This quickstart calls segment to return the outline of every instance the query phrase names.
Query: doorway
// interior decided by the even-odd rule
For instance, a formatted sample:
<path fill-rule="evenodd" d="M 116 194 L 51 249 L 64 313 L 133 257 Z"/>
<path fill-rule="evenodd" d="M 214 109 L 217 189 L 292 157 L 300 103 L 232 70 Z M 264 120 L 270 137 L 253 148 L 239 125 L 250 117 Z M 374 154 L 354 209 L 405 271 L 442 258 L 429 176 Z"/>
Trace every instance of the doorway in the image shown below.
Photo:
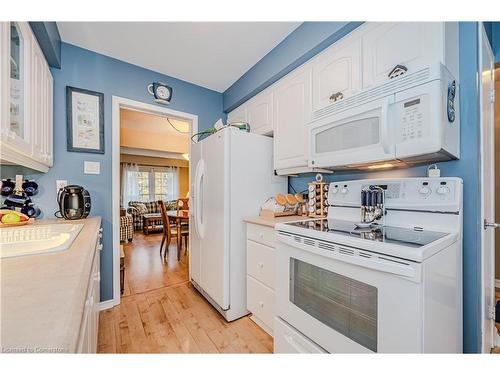
<path fill-rule="evenodd" d="M 500 225 L 495 224 L 497 219 L 495 209 L 500 201 L 498 193 L 500 185 L 497 181 L 500 179 L 500 174 L 495 174 L 495 165 L 500 148 L 496 141 L 499 132 L 495 132 L 495 74 L 493 54 L 482 23 L 479 23 L 479 53 L 480 85 L 479 89 L 480 103 L 480 131 L 481 169 L 480 173 L 481 179 L 481 268 L 481 345 L 481 352 L 486 353 L 497 351 L 496 347 L 500 345 L 500 336 L 495 325 L 496 285 L 495 267 L 496 263 L 496 247 L 500 247 L 500 241 L 496 241 L 497 233 Z"/>
<path fill-rule="evenodd" d="M 142 292 L 160 285 L 165 279 L 161 268 L 167 265 L 162 263 L 162 258 L 159 254 L 162 233 L 155 233 L 156 222 L 151 220 L 151 233 L 137 226 L 143 225 L 143 217 L 138 215 L 133 218 L 131 225 L 135 225 L 132 235 L 124 235 L 124 230 L 120 231 L 122 215 L 133 215 L 136 211 L 131 210 L 128 202 L 152 202 L 147 206 L 156 207 L 157 200 L 174 201 L 178 198 L 184 198 L 188 193 L 190 184 L 189 171 L 190 137 L 198 131 L 198 119 L 196 115 L 113 96 L 112 168 L 113 224 L 113 303 L 111 307 L 119 304 L 121 296 L 120 267 L 120 240 L 125 236 L 125 242 L 132 240 L 136 249 L 136 270 L 143 268 L 144 272 L 137 274 L 136 291 Z M 133 180 L 135 189 L 124 189 L 124 177 L 130 175 Z M 172 273 L 173 278 L 188 274 L 187 261 L 183 268 L 179 268 L 177 273 Z M 148 272 L 154 272 L 154 265 L 161 267 L 154 279 L 143 279 Z M 133 292 L 129 285 L 128 293 Z M 145 213 L 141 205 L 141 212 Z"/>

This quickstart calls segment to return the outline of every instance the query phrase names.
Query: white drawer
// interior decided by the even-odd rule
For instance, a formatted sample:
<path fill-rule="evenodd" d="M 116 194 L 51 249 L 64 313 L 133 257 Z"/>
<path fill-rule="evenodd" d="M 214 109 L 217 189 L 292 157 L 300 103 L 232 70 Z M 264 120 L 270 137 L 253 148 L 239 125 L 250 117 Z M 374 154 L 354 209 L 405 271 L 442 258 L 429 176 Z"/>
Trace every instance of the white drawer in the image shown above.
<path fill-rule="evenodd" d="M 247 238 L 254 241 L 274 248 L 276 246 L 274 241 L 276 241 L 274 228 L 266 226 L 248 223 L 247 224 Z"/>
<path fill-rule="evenodd" d="M 274 321 L 274 353 L 327 353 L 323 349 L 282 320 L 280 318 L 276 317 Z"/>
<path fill-rule="evenodd" d="M 252 312 L 255 316 L 272 329 L 275 310 L 275 292 L 250 276 L 247 276 L 247 309 Z"/>
<path fill-rule="evenodd" d="M 275 249 L 265 245 L 255 242 L 251 240 L 247 240 L 247 274 L 253 277 L 266 285 L 272 289 L 274 289 L 275 281 Z"/>

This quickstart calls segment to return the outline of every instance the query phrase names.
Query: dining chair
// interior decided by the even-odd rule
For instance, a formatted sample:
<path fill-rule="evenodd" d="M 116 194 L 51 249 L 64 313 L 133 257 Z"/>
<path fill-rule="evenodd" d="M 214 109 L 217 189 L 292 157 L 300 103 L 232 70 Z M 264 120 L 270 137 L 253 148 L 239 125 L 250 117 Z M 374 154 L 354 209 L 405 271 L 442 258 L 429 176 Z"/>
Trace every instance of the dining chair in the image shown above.
<path fill-rule="evenodd" d="M 177 199 L 176 204 L 177 215 L 179 215 L 179 211 L 185 210 L 189 210 L 189 198 L 181 198 Z M 182 221 L 181 226 L 183 229 L 188 228 L 189 230 L 189 220 L 188 222 Z M 187 237 L 186 240 L 186 244 L 185 253 L 187 253 Z"/>
<path fill-rule="evenodd" d="M 178 198 L 176 202 L 176 207 L 177 211 L 184 210 L 189 210 L 189 198 Z"/>
<path fill-rule="evenodd" d="M 160 210 L 163 222 L 163 235 L 160 247 L 160 256 L 162 253 L 164 243 L 166 243 L 164 253 L 164 258 L 167 258 L 167 254 L 171 241 L 173 237 L 177 238 L 177 229 L 178 231 L 177 225 L 171 225 L 164 202 L 160 200 L 159 202 Z M 189 233 L 189 228 L 181 228 L 181 239 L 184 238 L 187 247 L 187 237 Z M 180 255 L 181 249 L 177 249 L 178 260 L 180 260 Z"/>

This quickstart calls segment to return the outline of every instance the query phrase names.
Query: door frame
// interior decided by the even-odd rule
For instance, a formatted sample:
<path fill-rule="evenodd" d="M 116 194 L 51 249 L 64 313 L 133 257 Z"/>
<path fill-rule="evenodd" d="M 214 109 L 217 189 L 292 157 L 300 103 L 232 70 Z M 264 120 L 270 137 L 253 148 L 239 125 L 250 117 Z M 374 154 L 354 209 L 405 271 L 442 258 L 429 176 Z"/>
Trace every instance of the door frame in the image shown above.
<path fill-rule="evenodd" d="M 495 170 L 495 155 L 494 134 L 491 140 L 484 133 L 483 121 L 486 121 L 483 116 L 483 106 L 484 100 L 492 100 L 489 98 L 483 98 L 483 48 L 491 57 L 491 67 L 493 78 L 493 91 L 494 89 L 494 55 L 485 31 L 483 22 L 478 22 L 478 74 L 479 96 L 479 121 L 480 143 L 480 197 L 481 205 L 480 209 L 481 247 L 481 289 L 480 293 L 481 297 L 480 323 L 481 345 L 480 352 L 490 353 L 491 348 L 487 348 L 487 344 L 490 340 L 493 348 L 495 344 L 495 326 L 492 322 L 490 329 L 486 328 L 488 319 L 488 308 L 486 300 L 494 301 L 495 289 L 494 261 L 495 257 L 495 247 L 487 248 L 486 241 L 486 230 L 483 226 L 486 216 L 486 191 L 490 189 L 494 199 L 495 192 L 494 177 L 491 189 L 486 187 L 484 178 L 485 172 L 484 160 L 490 160 L 493 164 L 493 170 Z M 487 269 L 493 272 L 492 277 L 492 286 L 488 285 L 485 281 L 485 274 Z M 494 105 L 491 116 L 491 125 L 494 133 Z M 485 145 L 487 141 L 492 142 L 492 146 L 485 149 Z M 494 264 L 486 264 L 486 259 L 492 259 Z M 491 218 L 494 222 L 495 217 Z M 489 148 L 490 152 L 486 152 Z"/>
<path fill-rule="evenodd" d="M 167 107 L 151 104 L 117 96 L 112 96 L 112 230 L 113 264 L 113 295 L 112 304 L 105 303 L 105 307 L 109 308 L 120 304 L 121 295 L 120 290 L 120 241 L 119 237 L 120 217 L 120 149 L 120 109 L 128 109 L 155 115 L 173 117 L 188 121 L 190 125 L 190 138 L 198 132 L 198 116 L 190 113 L 174 110 Z M 191 173 L 189 173 L 189 188 L 191 185 Z M 189 141 L 189 154 L 191 154 L 191 141 Z M 191 160 L 189 160 L 189 168 L 191 168 Z"/>

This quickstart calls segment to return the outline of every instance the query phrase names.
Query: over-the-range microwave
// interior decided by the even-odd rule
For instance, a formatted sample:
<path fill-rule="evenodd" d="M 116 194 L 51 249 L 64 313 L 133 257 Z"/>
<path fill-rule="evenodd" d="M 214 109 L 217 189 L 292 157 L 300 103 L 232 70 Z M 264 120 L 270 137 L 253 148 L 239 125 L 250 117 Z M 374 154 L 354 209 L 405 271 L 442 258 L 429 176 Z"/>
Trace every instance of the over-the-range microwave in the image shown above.
<path fill-rule="evenodd" d="M 313 113 L 313 119 L 309 126 L 309 166 L 333 169 L 373 169 L 456 159 L 460 158 L 460 124 L 458 102 L 458 83 L 445 66 L 440 63 L 414 72 L 405 74 L 376 87 L 369 88 L 345 99 L 341 100 Z"/>

